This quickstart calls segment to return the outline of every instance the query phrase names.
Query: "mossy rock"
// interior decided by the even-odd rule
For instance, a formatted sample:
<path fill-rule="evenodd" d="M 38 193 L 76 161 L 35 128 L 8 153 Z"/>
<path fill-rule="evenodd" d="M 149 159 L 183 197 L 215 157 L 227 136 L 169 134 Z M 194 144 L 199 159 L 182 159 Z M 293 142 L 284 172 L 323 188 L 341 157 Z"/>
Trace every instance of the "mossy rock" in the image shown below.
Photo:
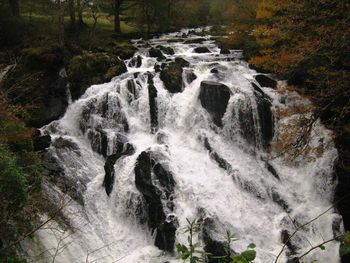
<path fill-rule="evenodd" d="M 111 78 L 121 74 L 127 71 L 127 69 L 123 61 L 117 58 L 106 53 L 96 53 L 84 52 L 83 54 L 73 57 L 70 62 L 68 68 L 68 76 L 71 86 L 71 92 L 73 99 L 79 98 L 85 91 L 88 87 L 94 84 L 98 84 L 109 81 Z"/>
<path fill-rule="evenodd" d="M 132 58 L 137 49 L 128 41 L 113 41 L 108 44 L 107 52 L 111 53 L 124 60 Z"/>
<path fill-rule="evenodd" d="M 160 78 L 163 82 L 167 90 L 172 93 L 177 93 L 182 92 L 182 81 L 183 83 L 182 77 L 183 67 L 187 67 L 189 66 L 189 62 L 181 58 L 176 58 L 175 61 L 169 64 L 164 66 L 160 73 Z"/>
<path fill-rule="evenodd" d="M 54 46 L 42 47 L 37 47 L 27 48 L 22 50 L 23 62 L 26 67 L 33 69 L 56 70 L 63 66 L 64 56 L 62 49 L 57 46 L 53 45 Z"/>

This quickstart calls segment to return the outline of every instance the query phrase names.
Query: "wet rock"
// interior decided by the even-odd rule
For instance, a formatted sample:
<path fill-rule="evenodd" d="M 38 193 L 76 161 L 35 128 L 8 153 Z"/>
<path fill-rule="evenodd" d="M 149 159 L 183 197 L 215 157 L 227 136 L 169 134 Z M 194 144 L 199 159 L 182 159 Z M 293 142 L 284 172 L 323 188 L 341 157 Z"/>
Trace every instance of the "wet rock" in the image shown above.
<path fill-rule="evenodd" d="M 292 212 L 291 211 L 291 210 L 288 204 L 277 191 L 277 190 L 273 188 L 272 191 L 272 200 L 280 206 L 288 213 Z"/>
<path fill-rule="evenodd" d="M 207 47 L 203 46 L 202 47 L 198 47 L 194 49 L 194 52 L 197 53 L 211 53 L 211 52 Z"/>
<path fill-rule="evenodd" d="M 261 139 L 263 148 L 267 149 L 274 135 L 274 117 L 271 109 L 272 105 L 267 96 L 264 96 L 257 92 L 254 92 L 256 98 L 257 104 L 257 108 L 259 116 L 259 120 L 261 131 Z"/>
<path fill-rule="evenodd" d="M 230 50 L 226 48 L 223 48 L 220 50 L 220 54 L 231 54 Z"/>
<path fill-rule="evenodd" d="M 257 128 L 255 125 L 252 106 L 250 100 L 248 96 L 244 96 L 243 99 L 238 100 L 238 118 L 240 129 L 240 133 L 243 138 L 252 146 L 256 146 L 257 138 Z"/>
<path fill-rule="evenodd" d="M 156 73 L 160 72 L 161 70 L 161 65 L 157 64 L 155 64 L 154 69 Z"/>
<path fill-rule="evenodd" d="M 276 179 L 280 180 L 280 178 L 277 172 L 273 166 L 274 165 L 272 165 L 267 161 L 263 160 L 265 165 L 265 167 Z"/>
<path fill-rule="evenodd" d="M 144 151 L 138 156 L 135 168 L 135 183 L 137 188 L 143 196 L 147 204 L 148 214 L 148 225 L 151 230 L 156 232 L 155 245 L 159 248 L 166 251 L 173 251 L 175 240 L 175 233 L 178 226 L 177 218 L 172 214 L 173 206 L 166 205 L 170 202 L 172 202 L 175 184 L 172 173 L 168 169 L 164 162 L 164 158 L 161 154 L 151 151 Z"/>
<path fill-rule="evenodd" d="M 127 82 L 127 88 L 131 96 L 130 97 L 128 102 L 130 103 L 132 101 L 138 98 L 138 95 L 135 82 L 133 79 L 129 79 Z"/>
<path fill-rule="evenodd" d="M 200 44 L 204 42 L 205 41 L 207 40 L 204 38 L 197 38 L 195 39 L 189 39 L 184 42 L 184 44 Z"/>
<path fill-rule="evenodd" d="M 226 111 L 227 106 L 230 98 L 230 92 L 229 88 L 225 85 L 220 83 L 208 81 L 201 82 L 199 98 L 202 106 L 209 112 L 214 122 L 217 126 L 222 127 L 222 118 Z"/>
<path fill-rule="evenodd" d="M 185 74 L 186 78 L 186 82 L 189 84 L 192 83 L 196 78 L 197 80 L 197 77 L 195 73 L 194 74 L 193 70 L 186 70 Z"/>
<path fill-rule="evenodd" d="M 297 254 L 297 252 L 298 248 L 292 244 L 292 242 L 290 238 L 291 236 L 288 230 L 282 230 L 281 233 L 281 240 L 283 244 L 285 244 L 289 251 L 287 253 L 288 259 L 287 263 L 298 263 L 300 262 L 297 257 L 294 257 L 292 256 Z"/>
<path fill-rule="evenodd" d="M 214 74 L 218 74 L 219 72 L 217 68 L 213 68 L 213 70 L 212 68 L 210 72 Z"/>
<path fill-rule="evenodd" d="M 222 257 L 222 256 L 227 254 L 226 250 L 227 246 L 227 242 L 224 241 L 220 238 L 218 238 L 218 232 L 223 232 L 223 231 L 222 227 L 218 226 L 218 222 L 213 218 L 209 217 L 207 217 L 203 219 L 201 236 L 204 243 L 204 250 L 205 252 L 210 254 L 208 261 L 210 263 L 217 263 L 221 262 L 221 259 L 214 257 Z"/>
<path fill-rule="evenodd" d="M 71 151 L 79 152 L 79 147 L 76 143 L 71 140 L 67 138 L 62 137 L 58 137 L 60 138 L 55 139 L 53 143 L 51 144 L 57 149 L 61 149 L 65 148 Z"/>
<path fill-rule="evenodd" d="M 217 163 L 219 167 L 225 170 L 230 173 L 233 171 L 232 166 L 224 159 L 215 151 L 214 151 L 209 142 L 208 138 L 205 138 L 204 140 L 204 144 L 205 148 L 209 151 L 210 157 Z"/>
<path fill-rule="evenodd" d="M 173 43 L 182 42 L 185 40 L 181 38 L 173 38 L 175 39 L 170 39 L 166 41 L 169 43 Z"/>
<path fill-rule="evenodd" d="M 161 46 L 163 45 L 159 45 L 155 47 L 159 49 L 165 54 L 170 55 L 174 55 L 175 53 L 173 49 L 174 48 L 169 47 Z"/>
<path fill-rule="evenodd" d="M 51 143 L 51 137 L 50 135 L 46 135 L 40 136 L 40 132 L 38 130 L 39 134 L 34 138 L 33 143 L 34 151 L 42 151 L 49 147 Z"/>
<path fill-rule="evenodd" d="M 158 126 L 158 107 L 156 97 L 157 99 L 157 90 L 154 85 L 153 81 L 153 77 L 150 73 L 148 76 L 148 90 L 149 100 L 150 112 L 151 132 L 155 132 L 157 130 Z"/>
<path fill-rule="evenodd" d="M 171 93 L 177 93 L 182 92 L 182 79 L 183 67 L 188 67 L 189 63 L 185 60 L 181 58 L 176 58 L 174 62 L 173 62 L 169 64 L 163 66 L 165 67 L 161 70 L 160 77 L 160 78 L 163 82 L 166 89 Z"/>
<path fill-rule="evenodd" d="M 138 68 L 141 67 L 142 63 L 142 57 L 138 55 L 137 57 L 133 57 L 130 61 L 129 63 L 129 67 L 134 67 Z"/>
<path fill-rule="evenodd" d="M 265 87 L 276 88 L 277 86 L 277 81 L 276 81 L 268 76 L 263 74 L 259 74 L 255 76 L 256 81 L 261 85 L 259 86 Z"/>
<path fill-rule="evenodd" d="M 156 135 L 156 139 L 158 144 L 167 144 L 168 140 L 168 136 L 162 131 L 158 131 Z"/>
<path fill-rule="evenodd" d="M 162 53 L 161 50 L 153 47 L 149 49 L 149 55 L 150 57 L 154 57 L 160 59 L 165 59 L 165 57 Z"/>
<path fill-rule="evenodd" d="M 107 195 L 109 196 L 113 189 L 115 179 L 115 175 L 114 166 L 115 164 L 121 157 L 131 155 L 135 153 L 135 151 L 134 147 L 130 144 L 125 142 L 125 141 L 122 136 L 121 138 L 118 138 L 118 141 L 116 145 L 116 150 L 114 154 L 107 157 L 104 167 L 105 173 L 104 182 L 103 180 L 103 185 L 105 188 Z"/>

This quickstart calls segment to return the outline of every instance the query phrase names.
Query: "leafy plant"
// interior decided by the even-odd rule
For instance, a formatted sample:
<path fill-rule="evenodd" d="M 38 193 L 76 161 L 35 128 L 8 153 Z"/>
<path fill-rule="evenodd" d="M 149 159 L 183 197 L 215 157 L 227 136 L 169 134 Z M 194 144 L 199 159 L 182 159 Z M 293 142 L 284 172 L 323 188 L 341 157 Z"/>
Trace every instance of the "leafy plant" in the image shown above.
<path fill-rule="evenodd" d="M 194 234 L 200 231 L 200 227 L 201 225 L 199 220 L 195 219 L 192 222 L 188 219 L 186 219 L 188 224 L 185 228 L 185 233 L 188 233 L 188 245 L 182 244 L 180 243 L 176 245 L 177 251 L 179 253 L 179 257 L 183 260 L 186 261 L 187 259 L 190 263 L 205 262 L 206 262 L 206 253 L 200 249 L 199 248 L 199 244 L 193 242 L 193 238 Z"/>
<path fill-rule="evenodd" d="M 233 236 L 230 231 L 227 231 L 226 238 L 226 245 L 224 249 L 226 254 L 226 255 L 217 258 L 221 259 L 220 262 L 223 263 L 249 263 L 253 261 L 256 257 L 256 251 L 253 249 L 256 247 L 255 244 L 251 243 L 252 244 L 248 245 L 247 250 L 244 251 L 240 253 L 236 253 L 231 250 L 231 243 L 238 240 L 238 239 Z"/>
<path fill-rule="evenodd" d="M 347 232 L 339 238 L 339 242 L 341 243 L 339 250 L 339 253 L 341 257 L 345 256 L 350 254 L 350 232 Z"/>

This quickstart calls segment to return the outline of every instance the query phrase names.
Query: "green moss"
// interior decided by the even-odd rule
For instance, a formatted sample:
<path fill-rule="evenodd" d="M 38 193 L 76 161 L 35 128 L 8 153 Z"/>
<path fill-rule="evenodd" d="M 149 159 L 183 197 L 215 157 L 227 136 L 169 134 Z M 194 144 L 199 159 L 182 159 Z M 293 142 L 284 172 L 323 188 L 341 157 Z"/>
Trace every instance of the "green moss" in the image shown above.
<path fill-rule="evenodd" d="M 102 83 L 108 81 L 113 77 L 125 72 L 126 72 L 126 67 L 124 62 L 115 57 L 110 56 L 106 53 L 97 53 L 85 52 L 81 55 L 78 55 L 72 58 L 69 64 L 68 69 L 68 75 L 71 86 L 71 92 L 74 99 L 79 98 L 85 91 L 88 87 L 94 84 Z"/>

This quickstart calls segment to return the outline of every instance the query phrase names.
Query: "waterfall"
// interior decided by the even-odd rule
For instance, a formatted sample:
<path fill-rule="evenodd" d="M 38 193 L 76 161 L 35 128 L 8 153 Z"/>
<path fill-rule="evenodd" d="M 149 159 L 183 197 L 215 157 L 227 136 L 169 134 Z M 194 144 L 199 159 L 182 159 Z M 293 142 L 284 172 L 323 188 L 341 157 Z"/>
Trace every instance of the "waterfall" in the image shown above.
<path fill-rule="evenodd" d="M 175 243 L 187 243 L 187 235 L 183 231 L 187 219 L 203 219 L 203 231 L 194 237 L 204 248 L 210 240 L 222 245 L 227 229 L 239 240 L 232 243 L 233 251 L 244 251 L 250 242 L 257 245 L 257 263 L 272 263 L 288 237 L 295 229 L 318 215 L 331 206 L 335 184 L 332 171 L 337 152 L 333 146 L 330 132 L 317 122 L 312 143 L 322 142 L 331 145 L 320 155 L 309 161 L 302 161 L 297 165 L 286 164 L 281 157 L 267 161 L 268 146 L 278 130 L 279 122 L 275 114 L 276 109 L 285 106 L 280 94 L 271 88 L 261 87 L 255 79 L 256 74 L 242 58 L 241 51 L 231 50 L 229 54 L 222 54 L 210 35 L 203 36 L 201 40 L 188 29 L 177 33 L 166 34 L 148 41 L 135 40 L 134 45 L 139 48 L 134 58 L 125 61 L 129 71 L 104 84 L 91 86 L 81 98 L 71 103 L 63 117 L 42 128 L 42 133 L 51 136 L 52 142 L 44 157 L 50 173 L 43 185 L 48 206 L 54 210 L 63 202 L 70 200 L 57 217 L 35 235 L 33 240 L 22 242 L 34 262 L 61 262 L 122 262 L 126 263 L 163 262 L 181 262 L 173 252 Z M 341 217 L 333 210 L 300 231 L 291 241 L 282 255 L 280 262 L 285 262 L 296 253 L 300 253 L 341 231 Z M 339 262 L 338 244 L 333 242 L 323 251 L 318 250 L 308 256 L 309 262 Z M 180 83 L 167 83 L 167 74 L 158 72 L 165 68 L 178 70 L 182 70 Z M 150 46 L 161 50 L 161 54 L 150 54 Z M 203 45 L 209 50 L 202 53 L 194 50 Z M 187 33 L 187 39 L 181 39 Z"/>

